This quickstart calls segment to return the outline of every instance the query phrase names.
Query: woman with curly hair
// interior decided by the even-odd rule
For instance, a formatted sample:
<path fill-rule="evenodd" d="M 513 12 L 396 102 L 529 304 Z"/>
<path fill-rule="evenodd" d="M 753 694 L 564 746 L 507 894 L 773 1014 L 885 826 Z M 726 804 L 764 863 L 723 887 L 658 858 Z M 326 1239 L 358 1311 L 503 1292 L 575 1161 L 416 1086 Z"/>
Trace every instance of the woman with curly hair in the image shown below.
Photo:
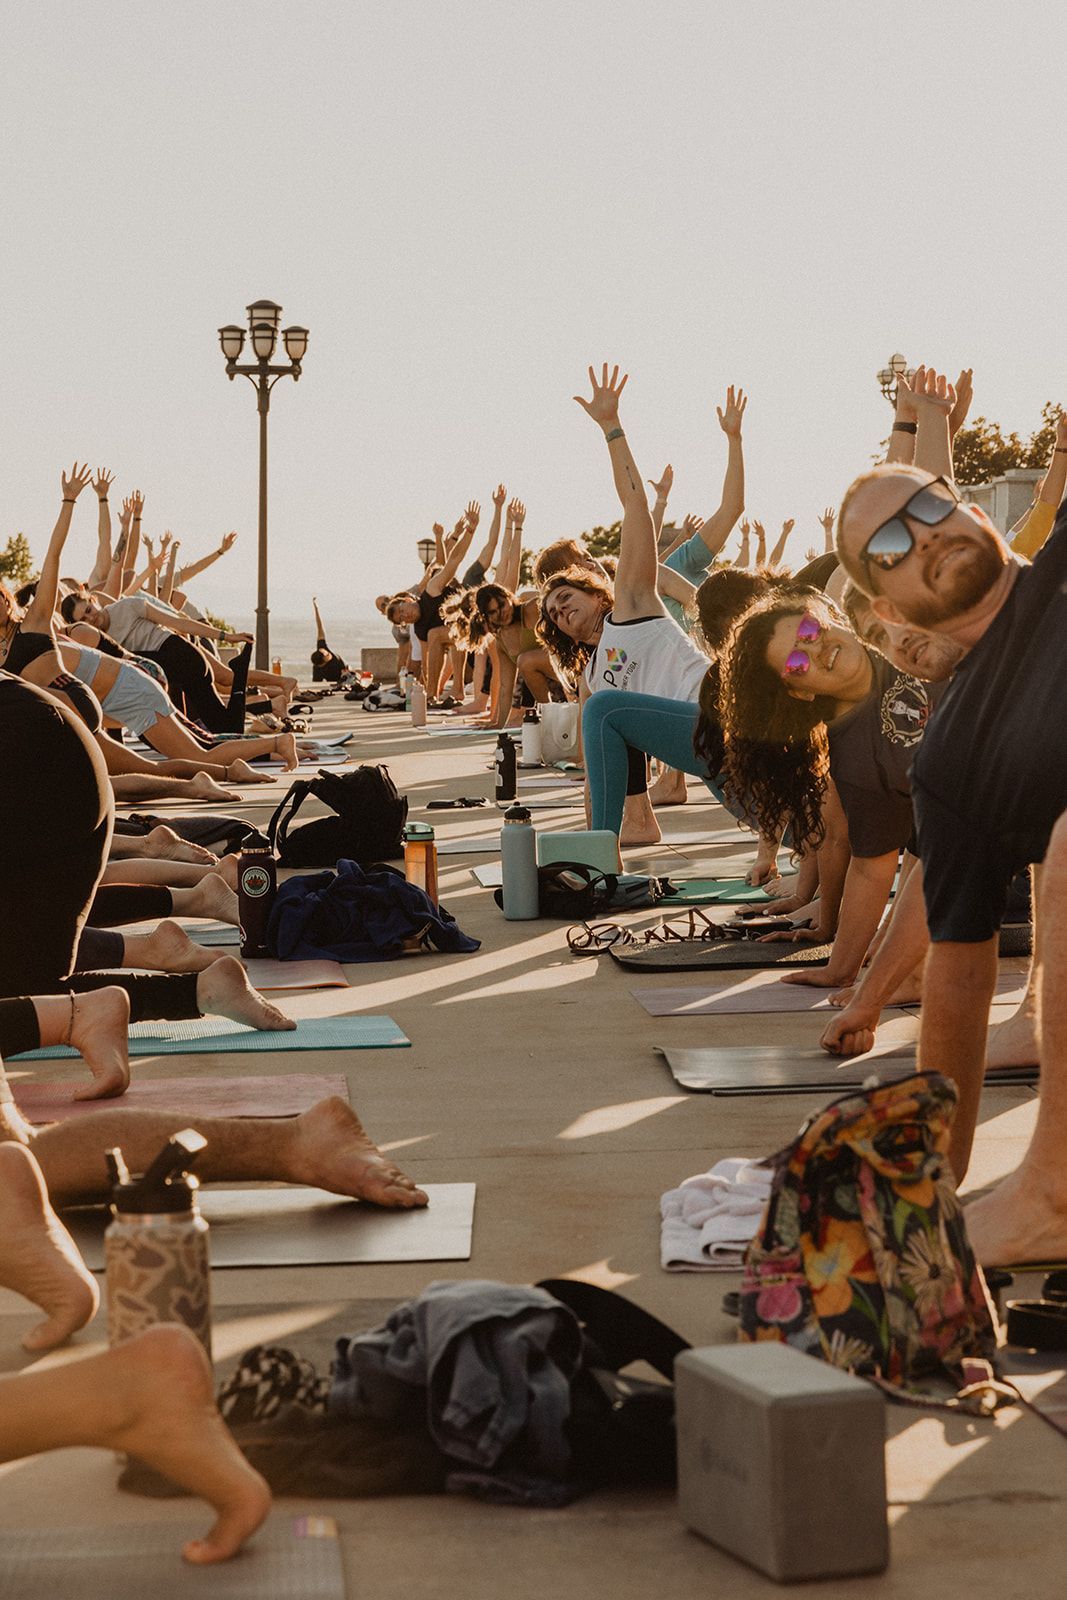
<path fill-rule="evenodd" d="M 789 936 L 819 942 L 835 939 L 828 967 L 790 974 L 786 980 L 833 988 L 853 982 L 876 932 L 892 887 L 901 853 L 914 857 L 910 766 L 932 708 L 933 690 L 867 649 L 824 596 L 814 591 L 759 602 L 734 628 L 724 652 L 718 719 L 727 742 L 727 787 L 765 828 L 787 825 L 795 848 L 819 847 L 820 892 L 818 926 Z M 851 857 L 841 890 L 841 869 L 850 849 Z"/>

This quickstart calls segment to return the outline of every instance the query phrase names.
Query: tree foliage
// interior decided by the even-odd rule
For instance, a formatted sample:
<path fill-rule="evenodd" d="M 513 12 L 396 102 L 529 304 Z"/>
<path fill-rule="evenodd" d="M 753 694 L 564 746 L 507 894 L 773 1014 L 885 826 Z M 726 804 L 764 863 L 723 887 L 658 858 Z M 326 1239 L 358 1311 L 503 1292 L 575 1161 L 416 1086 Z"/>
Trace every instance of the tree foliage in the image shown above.
<path fill-rule="evenodd" d="M 34 565 L 28 541 L 22 532 L 17 532 L 8 538 L 5 546 L 0 551 L 0 579 L 8 583 L 12 588 L 16 588 L 30 581 L 35 575 Z"/>

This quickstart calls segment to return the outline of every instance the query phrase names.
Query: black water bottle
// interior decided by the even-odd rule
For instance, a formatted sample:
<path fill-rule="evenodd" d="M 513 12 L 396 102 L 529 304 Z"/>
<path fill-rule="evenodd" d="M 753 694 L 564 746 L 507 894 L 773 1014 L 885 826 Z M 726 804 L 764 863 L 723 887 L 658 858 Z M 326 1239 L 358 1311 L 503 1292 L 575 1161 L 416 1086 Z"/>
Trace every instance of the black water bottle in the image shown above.
<path fill-rule="evenodd" d="M 277 875 L 275 858 L 269 847 L 242 849 L 238 864 L 238 883 L 239 915 L 242 937 L 241 954 L 245 959 L 270 956 L 267 940 L 267 928 L 277 889 Z"/>
<path fill-rule="evenodd" d="M 506 733 L 501 733 L 498 738 L 494 761 L 496 769 L 496 783 L 495 798 L 498 803 L 514 801 L 517 793 L 517 757 L 515 743 Z"/>

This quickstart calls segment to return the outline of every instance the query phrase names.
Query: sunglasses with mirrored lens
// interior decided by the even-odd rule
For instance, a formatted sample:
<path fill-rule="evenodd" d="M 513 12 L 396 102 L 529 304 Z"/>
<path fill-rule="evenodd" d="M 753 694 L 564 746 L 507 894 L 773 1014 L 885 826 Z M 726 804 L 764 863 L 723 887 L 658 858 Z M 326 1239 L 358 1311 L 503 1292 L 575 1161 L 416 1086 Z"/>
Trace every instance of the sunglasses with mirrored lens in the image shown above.
<path fill-rule="evenodd" d="M 914 550 L 915 537 L 903 518 L 909 517 L 925 526 L 936 526 L 948 518 L 962 499 L 954 485 L 944 478 L 938 478 L 915 493 L 895 516 L 877 528 L 860 553 L 861 561 L 885 571 L 893 570 Z"/>
<path fill-rule="evenodd" d="M 782 675 L 783 678 L 800 675 L 810 670 L 811 660 L 809 651 L 798 648 L 788 654 Z M 797 644 L 814 644 L 824 630 L 824 625 L 809 614 L 805 614 L 798 625 L 796 636 Z"/>

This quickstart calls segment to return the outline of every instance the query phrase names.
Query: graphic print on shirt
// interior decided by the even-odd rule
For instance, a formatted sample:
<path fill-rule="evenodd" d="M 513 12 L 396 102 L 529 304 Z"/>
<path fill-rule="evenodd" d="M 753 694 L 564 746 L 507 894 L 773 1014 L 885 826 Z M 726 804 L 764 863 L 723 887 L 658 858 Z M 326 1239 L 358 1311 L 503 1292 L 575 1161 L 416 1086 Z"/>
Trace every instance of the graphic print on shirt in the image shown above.
<path fill-rule="evenodd" d="M 605 686 L 622 689 L 626 687 L 628 680 L 637 669 L 637 661 L 632 662 L 629 653 L 621 647 L 607 646 L 604 650 L 604 661 L 600 675 Z"/>
<path fill-rule="evenodd" d="M 931 710 L 927 686 L 918 680 L 900 673 L 883 693 L 881 704 L 881 727 L 883 735 L 890 743 L 909 747 L 921 741 Z"/>

